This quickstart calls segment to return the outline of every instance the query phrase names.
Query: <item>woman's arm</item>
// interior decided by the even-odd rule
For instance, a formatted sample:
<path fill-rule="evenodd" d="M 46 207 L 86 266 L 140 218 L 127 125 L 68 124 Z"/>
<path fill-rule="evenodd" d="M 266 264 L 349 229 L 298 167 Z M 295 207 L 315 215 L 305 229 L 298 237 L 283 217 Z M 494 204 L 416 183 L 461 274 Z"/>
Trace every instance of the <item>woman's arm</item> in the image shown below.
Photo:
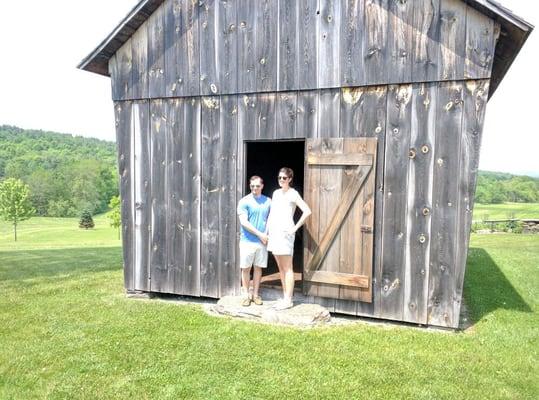
<path fill-rule="evenodd" d="M 301 210 L 302 211 L 302 215 L 294 227 L 294 231 L 290 233 L 295 233 L 305 222 L 307 219 L 312 213 L 311 209 L 310 208 L 304 200 L 298 195 L 298 199 L 296 200 L 296 204 Z"/>

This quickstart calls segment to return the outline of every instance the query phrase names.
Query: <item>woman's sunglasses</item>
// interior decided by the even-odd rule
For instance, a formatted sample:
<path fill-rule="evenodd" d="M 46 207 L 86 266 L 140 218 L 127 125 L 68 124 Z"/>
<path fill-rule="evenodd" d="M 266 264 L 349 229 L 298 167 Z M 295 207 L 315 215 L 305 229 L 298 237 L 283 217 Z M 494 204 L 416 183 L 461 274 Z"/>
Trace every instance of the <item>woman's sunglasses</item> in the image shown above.
<path fill-rule="evenodd" d="M 286 176 L 278 176 L 278 180 L 285 180 L 290 179 Z"/>

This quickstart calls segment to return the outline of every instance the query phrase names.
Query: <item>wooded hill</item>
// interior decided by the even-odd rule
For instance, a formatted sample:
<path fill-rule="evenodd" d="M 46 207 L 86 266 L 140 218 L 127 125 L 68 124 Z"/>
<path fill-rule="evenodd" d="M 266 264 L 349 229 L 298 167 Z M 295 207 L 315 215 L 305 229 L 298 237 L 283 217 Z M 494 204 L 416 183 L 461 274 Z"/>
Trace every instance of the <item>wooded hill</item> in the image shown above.
<path fill-rule="evenodd" d="M 38 130 L 27 130 L 12 126 L 0 125 L 0 180 L 10 177 L 20 178 L 30 186 L 32 202 L 37 211 L 38 215 L 66 217 L 71 216 L 79 216 L 85 208 L 95 214 L 106 211 L 111 197 L 118 194 L 117 163 L 116 143 L 96 139 Z M 509 202 L 539 202 L 539 179 L 525 176 L 518 176 L 506 173 L 480 171 L 477 186 L 476 202 L 486 204 Z"/>
<path fill-rule="evenodd" d="M 63 217 L 78 216 L 86 209 L 95 214 L 106 211 L 111 197 L 118 194 L 118 185 L 115 143 L 92 138 L 88 138 L 38 130 L 27 130 L 12 126 L 0 125 L 0 180 L 10 177 L 21 179 L 30 186 L 31 199 L 38 215 Z"/>
<path fill-rule="evenodd" d="M 497 204 L 507 202 L 515 202 L 528 203 L 539 202 L 539 178 L 535 178 L 526 176 L 519 176 L 506 173 L 481 171 L 479 173 L 475 202 L 485 204 Z"/>

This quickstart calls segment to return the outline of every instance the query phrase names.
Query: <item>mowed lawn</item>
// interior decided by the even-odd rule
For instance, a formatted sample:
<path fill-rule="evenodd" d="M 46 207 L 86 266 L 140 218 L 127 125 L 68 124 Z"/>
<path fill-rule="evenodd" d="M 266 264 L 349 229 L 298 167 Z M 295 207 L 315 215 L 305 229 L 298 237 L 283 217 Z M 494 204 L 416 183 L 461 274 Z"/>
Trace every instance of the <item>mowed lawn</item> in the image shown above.
<path fill-rule="evenodd" d="M 361 322 L 353 325 L 302 330 L 258 324 L 206 315 L 199 306 L 129 299 L 124 296 L 120 245 L 113 230 L 101 216 L 94 231 L 81 231 L 73 219 L 33 219 L 22 224 L 18 244 L 13 244 L 8 225 L 0 225 L 0 399 L 325 399 L 539 399 L 539 236 L 506 234 L 473 236 L 465 285 L 465 296 L 473 326 L 463 332 L 439 331 L 404 325 Z"/>

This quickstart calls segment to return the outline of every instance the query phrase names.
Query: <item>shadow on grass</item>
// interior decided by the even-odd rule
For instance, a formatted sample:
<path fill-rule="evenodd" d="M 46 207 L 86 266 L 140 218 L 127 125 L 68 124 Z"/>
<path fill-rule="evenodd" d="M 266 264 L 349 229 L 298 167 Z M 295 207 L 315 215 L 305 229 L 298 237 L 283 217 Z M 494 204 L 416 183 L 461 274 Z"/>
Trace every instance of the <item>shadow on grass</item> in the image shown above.
<path fill-rule="evenodd" d="M 122 254 L 121 247 L 84 247 L 80 248 L 47 249 L 31 250 L 7 251 L 0 252 L 0 281 L 33 279 L 34 278 L 60 276 L 59 275 L 92 273 L 115 270 L 120 270 L 122 267 Z"/>
<path fill-rule="evenodd" d="M 533 311 L 523 299 L 484 248 L 470 248 L 468 256 L 466 275 L 464 283 L 464 298 L 472 320 L 475 323 L 479 321 L 492 312 L 498 309 L 503 309 L 529 313 Z"/>

